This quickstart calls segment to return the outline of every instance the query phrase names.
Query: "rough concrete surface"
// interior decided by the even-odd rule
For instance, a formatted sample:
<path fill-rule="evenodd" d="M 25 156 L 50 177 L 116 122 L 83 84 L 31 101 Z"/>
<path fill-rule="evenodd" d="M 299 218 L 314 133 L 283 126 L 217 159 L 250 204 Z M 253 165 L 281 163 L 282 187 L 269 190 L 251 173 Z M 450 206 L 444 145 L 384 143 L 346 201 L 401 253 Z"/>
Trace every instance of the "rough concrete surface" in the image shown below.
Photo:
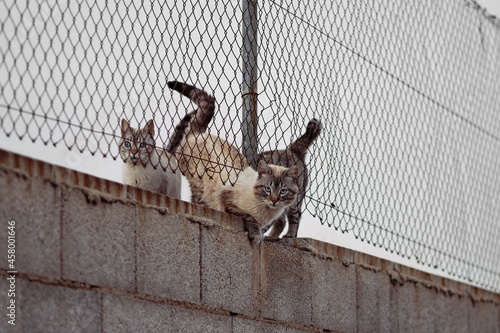
<path fill-rule="evenodd" d="M 155 210 L 140 207 L 138 215 L 137 248 L 137 290 L 141 293 L 182 301 L 194 303 L 200 303 L 200 237 L 199 225 L 192 223 L 178 216 L 167 216 Z"/>
<path fill-rule="evenodd" d="M 254 297 L 258 297 L 255 291 L 255 275 L 259 273 L 254 271 L 254 261 L 259 259 L 254 257 L 256 255 L 251 246 L 246 233 L 240 232 L 235 233 L 220 227 L 202 227 L 201 247 L 201 258 L 202 298 L 203 304 L 219 309 L 250 315 L 255 315 L 254 304 Z"/>
<path fill-rule="evenodd" d="M 395 305 L 395 294 L 396 292 L 392 286 L 389 276 L 383 272 L 378 272 L 370 269 L 366 269 L 358 266 L 356 276 L 357 290 L 356 294 L 357 306 L 357 332 L 389 332 L 398 330 L 398 323 L 397 308 Z"/>
<path fill-rule="evenodd" d="M 262 274 L 261 281 L 262 303 L 262 317 L 286 322 L 290 321 L 299 323 L 305 325 L 311 325 L 312 311 L 312 279 L 310 267 L 310 263 L 308 259 L 309 253 L 292 248 L 287 247 L 274 243 L 264 243 L 262 247 Z"/>
<path fill-rule="evenodd" d="M 24 280 L 20 280 L 18 285 L 20 305 L 19 313 L 21 314 L 18 323 L 24 332 L 101 332 L 101 294 L 95 291 L 70 288 L 60 286 L 48 285 L 37 282 L 31 282 Z"/>
<path fill-rule="evenodd" d="M 16 256 L 15 269 L 20 272 L 58 278 L 60 274 L 60 236 L 61 214 L 61 189 L 46 181 L 34 176 L 29 182 L 24 174 L 10 173 L 0 169 L 0 215 L 3 220 L 0 235 L 1 253 L 7 255 L 7 221 L 15 221 L 15 231 Z M 0 267 L 8 269 L 6 257 L 0 261 Z"/>
<path fill-rule="evenodd" d="M 167 332 L 170 328 L 171 316 L 170 305 L 157 303 L 134 298 L 130 296 L 107 294 L 103 296 L 103 332 L 128 332 L 132 333 L 137 332 Z"/>
<path fill-rule="evenodd" d="M 90 284 L 121 289 L 131 291 L 135 290 L 135 244 L 137 215 L 135 205 L 118 202 L 110 204 L 101 201 L 96 197 L 89 198 L 88 194 L 77 189 L 64 188 L 62 197 L 62 276 L 66 279 L 85 282 Z"/>
<path fill-rule="evenodd" d="M 312 322 L 316 325 L 322 328 L 342 332 L 355 332 L 357 318 L 356 285 L 356 266 L 353 264 L 344 264 L 338 259 L 322 257 L 310 254 L 309 256 L 310 262 L 312 293 Z"/>
<path fill-rule="evenodd" d="M 283 240 L 275 242 L 265 241 L 257 245 L 250 244 L 241 219 L 149 192 L 116 184 L 0 151 L 0 212 L 7 220 L 15 219 L 17 227 L 16 250 L 18 254 L 15 294 L 17 325 L 9 326 L 5 317 L 0 323 L 0 332 L 287 332 L 500 332 L 500 295 L 426 273 L 385 260 L 310 239 Z M 12 298 L 7 295 L 9 287 L 4 259 L 0 273 L 0 306 L 5 308 Z M 6 251 L 6 224 L 0 231 L 1 247 Z"/>

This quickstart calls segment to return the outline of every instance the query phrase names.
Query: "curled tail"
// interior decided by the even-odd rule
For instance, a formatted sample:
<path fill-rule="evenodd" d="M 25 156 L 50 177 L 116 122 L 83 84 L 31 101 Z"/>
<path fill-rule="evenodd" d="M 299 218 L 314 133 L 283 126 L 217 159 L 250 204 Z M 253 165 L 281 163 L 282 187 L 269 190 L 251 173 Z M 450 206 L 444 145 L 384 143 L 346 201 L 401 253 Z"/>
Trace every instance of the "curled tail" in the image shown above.
<path fill-rule="evenodd" d="M 305 133 L 295 141 L 291 143 L 287 149 L 288 149 L 301 156 L 305 156 L 307 150 L 312 144 L 319 135 L 321 131 L 322 127 L 321 122 L 313 117 L 309 122 Z"/>
<path fill-rule="evenodd" d="M 184 138 L 187 129 L 191 121 L 196 115 L 196 111 L 192 111 L 184 116 L 184 118 L 175 126 L 174 133 L 170 136 L 168 144 L 165 149 L 167 152 L 174 153 Z"/>
<path fill-rule="evenodd" d="M 199 107 L 192 116 L 189 133 L 196 135 L 205 132 L 214 114 L 215 106 L 215 98 L 202 90 L 188 84 L 176 81 L 171 81 L 167 83 L 168 87 L 179 92 L 183 95 L 187 97 Z"/>

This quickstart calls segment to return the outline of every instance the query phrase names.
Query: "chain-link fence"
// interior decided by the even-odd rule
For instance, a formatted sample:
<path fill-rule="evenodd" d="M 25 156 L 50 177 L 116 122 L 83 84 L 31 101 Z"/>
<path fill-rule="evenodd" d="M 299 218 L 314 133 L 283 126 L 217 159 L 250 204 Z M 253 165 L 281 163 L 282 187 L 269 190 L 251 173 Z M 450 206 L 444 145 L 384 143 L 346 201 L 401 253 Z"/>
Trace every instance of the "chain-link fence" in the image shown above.
<path fill-rule="evenodd" d="M 308 164 L 311 175 L 304 208 L 322 222 L 374 245 L 491 290 L 500 291 L 500 93 L 500 22 L 488 16 L 472 1 L 449 0 L 400 2 L 339 0 L 312 2 L 255 1 L 210 1 L 203 3 L 188 0 L 172 2 L 104 1 L 7 0 L 0 2 L 0 131 L 2 135 L 119 159 L 120 122 L 123 117 L 133 126 L 143 126 L 153 118 L 157 147 L 164 147 L 176 124 L 193 105 L 166 86 L 172 80 L 187 82 L 214 94 L 217 110 L 209 130 L 241 149 L 273 150 L 284 147 L 304 132 L 307 122 L 314 117 L 322 120 L 323 132 L 309 152 Z M 242 140 L 241 123 L 257 134 L 256 141 Z"/>

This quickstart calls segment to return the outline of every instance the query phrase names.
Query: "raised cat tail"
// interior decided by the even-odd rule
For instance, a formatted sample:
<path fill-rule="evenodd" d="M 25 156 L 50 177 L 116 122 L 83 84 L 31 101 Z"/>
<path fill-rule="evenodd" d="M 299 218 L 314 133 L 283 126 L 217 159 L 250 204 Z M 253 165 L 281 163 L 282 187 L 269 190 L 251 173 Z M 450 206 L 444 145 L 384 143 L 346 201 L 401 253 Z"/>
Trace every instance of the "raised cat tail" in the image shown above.
<path fill-rule="evenodd" d="M 309 121 L 305 133 L 295 141 L 291 143 L 287 149 L 289 149 L 303 157 L 304 157 L 308 149 L 319 135 L 321 131 L 322 127 L 321 122 L 314 118 Z"/>
<path fill-rule="evenodd" d="M 170 136 L 168 144 L 165 149 L 167 152 L 174 153 L 177 149 L 183 140 L 186 134 L 186 130 L 189 126 L 191 121 L 196 115 L 196 111 L 192 111 L 184 116 L 181 120 L 176 126 L 174 130 L 174 133 Z"/>
<path fill-rule="evenodd" d="M 188 84 L 176 81 L 171 81 L 167 83 L 168 87 L 179 92 L 183 95 L 187 97 L 198 106 L 198 110 L 192 114 L 192 119 L 190 125 L 189 133 L 195 135 L 205 132 L 214 114 L 215 106 L 215 98 L 202 90 Z"/>

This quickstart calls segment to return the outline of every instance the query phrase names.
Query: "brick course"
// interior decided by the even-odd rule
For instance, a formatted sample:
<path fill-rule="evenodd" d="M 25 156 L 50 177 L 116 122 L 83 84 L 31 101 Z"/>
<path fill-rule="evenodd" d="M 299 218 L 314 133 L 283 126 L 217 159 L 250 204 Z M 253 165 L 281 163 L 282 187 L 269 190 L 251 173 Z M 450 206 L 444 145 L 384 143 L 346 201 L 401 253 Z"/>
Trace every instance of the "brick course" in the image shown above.
<path fill-rule="evenodd" d="M 0 213 L 4 219 L 16 219 L 18 261 L 16 281 L 17 323 L 15 328 L 8 326 L 5 318 L 0 324 L 0 331 L 25 332 L 63 331 L 68 332 L 146 332 L 150 331 L 187 332 L 364 332 L 382 331 L 500 332 L 500 295 L 367 255 L 310 239 L 283 240 L 252 245 L 248 240 L 241 219 L 200 206 L 79 173 L 0 150 Z M 0 303 L 8 304 L 5 260 L 0 262 Z M 0 230 L 0 247 L 6 253 L 6 227 Z"/>

